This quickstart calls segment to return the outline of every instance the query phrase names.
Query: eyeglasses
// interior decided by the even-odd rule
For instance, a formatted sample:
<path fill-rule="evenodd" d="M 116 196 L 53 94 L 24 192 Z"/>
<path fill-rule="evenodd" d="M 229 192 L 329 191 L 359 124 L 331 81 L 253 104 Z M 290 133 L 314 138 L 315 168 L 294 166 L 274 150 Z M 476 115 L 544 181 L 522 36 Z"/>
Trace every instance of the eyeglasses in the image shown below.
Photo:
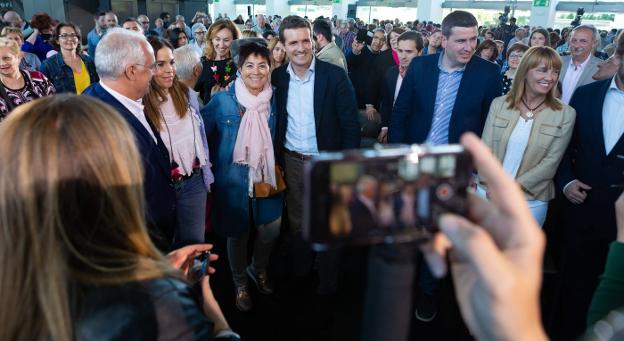
<path fill-rule="evenodd" d="M 204 34 L 207 32 L 205 31 L 197 31 L 193 33 L 196 35 L 199 34 Z"/>
<path fill-rule="evenodd" d="M 523 57 L 523 54 L 513 54 L 513 53 L 509 55 L 509 59 L 519 59 Z"/>
<path fill-rule="evenodd" d="M 140 25 L 141 24 L 145 25 L 151 23 L 148 21 L 140 21 Z"/>
<path fill-rule="evenodd" d="M 157 64 L 155 63 L 150 65 L 138 64 L 133 64 L 131 65 L 137 66 L 141 66 L 147 68 L 153 72 L 156 71 L 157 67 Z"/>
<path fill-rule="evenodd" d="M 59 37 L 61 39 L 74 39 L 79 37 L 78 35 L 74 33 L 70 34 L 66 34 L 64 33 L 65 34 L 60 34 Z"/>

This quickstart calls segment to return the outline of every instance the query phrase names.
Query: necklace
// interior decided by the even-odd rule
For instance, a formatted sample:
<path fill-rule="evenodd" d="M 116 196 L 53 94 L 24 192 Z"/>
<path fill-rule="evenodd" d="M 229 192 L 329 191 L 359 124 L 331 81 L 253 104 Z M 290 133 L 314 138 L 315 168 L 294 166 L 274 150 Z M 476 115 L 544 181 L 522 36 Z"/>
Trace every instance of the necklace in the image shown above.
<path fill-rule="evenodd" d="M 544 103 L 546 99 L 545 99 L 532 109 L 526 102 L 522 96 L 521 100 L 522 102 L 529 111 L 525 114 L 528 120 L 529 119 L 533 119 L 535 115 L 534 111 L 540 107 Z"/>

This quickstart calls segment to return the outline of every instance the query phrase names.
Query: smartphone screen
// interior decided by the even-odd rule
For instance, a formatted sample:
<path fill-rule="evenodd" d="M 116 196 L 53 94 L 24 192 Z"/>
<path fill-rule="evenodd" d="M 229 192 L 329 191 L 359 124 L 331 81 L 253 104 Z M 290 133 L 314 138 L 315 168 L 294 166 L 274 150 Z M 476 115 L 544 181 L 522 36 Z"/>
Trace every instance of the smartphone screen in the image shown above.
<path fill-rule="evenodd" d="M 191 267 L 189 271 L 190 272 L 189 277 L 192 282 L 197 282 L 206 275 L 210 265 L 210 252 L 206 251 L 201 254 L 194 259 Z"/>
<path fill-rule="evenodd" d="M 412 153 L 405 155 L 365 156 L 350 158 L 337 158 L 314 161 L 309 165 L 305 186 L 304 209 L 304 238 L 312 243 L 313 248 L 321 250 L 334 246 L 338 247 L 347 244 L 371 244 L 389 242 L 426 241 L 437 231 L 437 218 L 439 214 L 450 211 L 462 214 L 466 209 L 467 188 L 471 179 L 472 164 L 469 154 L 459 150 L 438 149 L 437 153 Z"/>

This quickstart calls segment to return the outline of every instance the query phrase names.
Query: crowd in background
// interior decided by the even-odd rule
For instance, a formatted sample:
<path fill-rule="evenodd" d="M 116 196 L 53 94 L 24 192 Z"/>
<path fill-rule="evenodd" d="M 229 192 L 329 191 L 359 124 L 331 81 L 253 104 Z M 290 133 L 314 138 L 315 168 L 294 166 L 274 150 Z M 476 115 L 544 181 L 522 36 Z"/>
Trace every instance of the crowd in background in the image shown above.
<path fill-rule="evenodd" d="M 291 286 L 318 280 L 314 295 L 325 301 L 336 300 L 347 277 L 357 285 L 349 290 L 358 303 L 352 308 L 361 315 L 353 338 L 406 340 L 413 317 L 423 322 L 432 322 L 443 308 L 440 285 L 444 270 L 412 244 L 385 244 L 362 248 L 313 252 L 302 238 L 304 164 L 320 153 L 391 143 L 464 144 L 470 151 L 491 154 L 477 155 L 473 189 L 479 204 L 496 207 L 501 224 L 478 216 L 470 219 L 485 226 L 501 251 L 512 249 L 514 231 L 505 231 L 507 218 L 512 229 L 532 229 L 531 268 L 524 281 L 515 277 L 529 304 L 518 309 L 520 322 L 508 325 L 495 319 L 484 326 L 474 319 L 492 318 L 470 305 L 461 284 L 470 284 L 466 276 L 454 278 L 463 317 L 475 338 L 496 339 L 517 327 L 532 332 L 531 339 L 544 338 L 538 296 L 542 276 L 543 230 L 551 250 L 548 256 L 559 275 L 550 307 L 541 307 L 549 337 L 566 341 L 582 334 L 604 336 L 600 325 L 613 324 L 614 341 L 624 328 L 606 314 L 624 306 L 623 277 L 624 205 L 615 206 L 624 182 L 624 36 L 621 30 L 601 31 L 588 24 L 557 29 L 516 25 L 515 17 L 491 27 L 482 27 L 469 12 L 453 11 L 441 23 L 374 19 L 370 24 L 358 19 L 284 17 L 277 15 L 230 18 L 197 12 L 188 24 L 184 16 L 165 13 L 154 19 L 143 14 L 120 21 L 114 11 L 96 13 L 93 29 L 84 35 L 77 25 L 39 13 L 26 22 L 14 10 L 3 13 L 0 38 L 0 160 L 4 160 L 0 178 L 1 265 L 0 300 L 5 307 L 29 304 L 37 309 L 0 313 L 9 326 L 0 331 L 0 339 L 88 339 L 100 331 L 111 338 L 147 338 L 236 339 L 213 295 L 207 276 L 192 287 L 184 276 L 198 255 L 210 249 L 214 234 L 225 239 L 227 262 L 232 275 L 234 304 L 241 313 L 255 309 L 252 286 L 262 295 L 272 295 L 276 289 L 269 270 L 270 257 L 277 252 L 288 261 Z M 374 221 L 382 212 L 377 200 L 381 189 L 372 178 L 347 199 L 358 222 Z M 389 219 L 414 219 L 418 198 L 414 191 L 387 192 Z M 26 264 L 25 270 L 5 266 L 16 253 L 25 261 L 50 261 L 49 281 L 38 283 L 32 277 L 42 270 Z M 124 304 L 139 312 L 132 318 L 102 317 L 102 311 L 124 312 Z M 500 300 L 476 294 L 492 310 Z M 442 229 L 457 247 L 453 227 Z M 506 201 L 529 209 L 516 211 L 505 207 Z M 33 179 L 5 180 L 31 173 Z M 481 138 L 481 142 L 464 137 L 469 132 Z"/>

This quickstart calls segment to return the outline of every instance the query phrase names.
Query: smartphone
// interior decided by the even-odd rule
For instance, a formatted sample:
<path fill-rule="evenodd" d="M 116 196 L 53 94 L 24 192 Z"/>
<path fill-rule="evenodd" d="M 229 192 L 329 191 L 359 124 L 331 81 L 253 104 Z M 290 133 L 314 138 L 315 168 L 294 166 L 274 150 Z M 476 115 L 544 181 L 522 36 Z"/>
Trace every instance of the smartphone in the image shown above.
<path fill-rule="evenodd" d="M 202 253 L 194 259 L 190 269 L 188 277 L 189 277 L 190 281 L 194 283 L 199 281 L 207 274 L 210 264 L 210 257 L 211 253 L 208 251 Z"/>
<path fill-rule="evenodd" d="M 367 41 L 367 39 L 368 31 L 365 29 L 359 29 L 356 35 L 356 36 L 355 40 L 361 43 L 363 43 Z"/>
<path fill-rule="evenodd" d="M 304 182 L 304 209 L 303 236 L 316 251 L 356 244 L 371 244 L 415 241 L 426 242 L 438 231 L 437 220 L 440 213 L 449 212 L 465 215 L 467 211 L 467 191 L 472 179 L 473 165 L 471 155 L 460 145 L 429 146 L 423 145 L 401 145 L 332 153 L 322 153 L 306 164 Z"/>

